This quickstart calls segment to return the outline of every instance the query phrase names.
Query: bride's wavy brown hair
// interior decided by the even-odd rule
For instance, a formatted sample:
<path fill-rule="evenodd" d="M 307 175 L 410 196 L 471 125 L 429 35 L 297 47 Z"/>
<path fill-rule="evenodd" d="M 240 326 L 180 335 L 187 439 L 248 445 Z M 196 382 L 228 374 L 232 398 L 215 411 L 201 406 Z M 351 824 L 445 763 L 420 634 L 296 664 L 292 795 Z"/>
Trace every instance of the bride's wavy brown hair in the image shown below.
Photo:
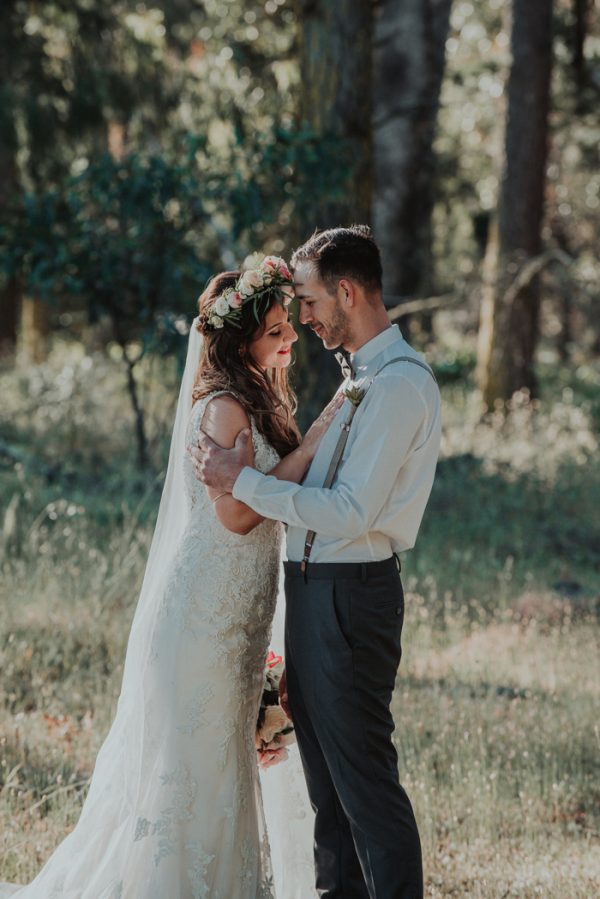
<path fill-rule="evenodd" d="M 256 322 L 253 303 L 243 303 L 238 328 L 226 323 L 223 328 L 214 330 L 207 326 L 206 313 L 220 294 L 229 287 L 234 287 L 241 274 L 238 270 L 216 274 L 198 300 L 199 318 L 198 330 L 204 335 L 204 350 L 196 374 L 193 392 L 193 403 L 219 389 L 233 393 L 249 415 L 254 416 L 258 430 L 282 457 L 298 447 L 300 436 L 294 417 L 297 406 L 295 395 L 288 381 L 287 369 L 270 369 L 263 372 L 249 366 L 251 341 L 263 335 L 264 318 L 277 299 L 273 299 L 259 310 L 260 326 Z"/>

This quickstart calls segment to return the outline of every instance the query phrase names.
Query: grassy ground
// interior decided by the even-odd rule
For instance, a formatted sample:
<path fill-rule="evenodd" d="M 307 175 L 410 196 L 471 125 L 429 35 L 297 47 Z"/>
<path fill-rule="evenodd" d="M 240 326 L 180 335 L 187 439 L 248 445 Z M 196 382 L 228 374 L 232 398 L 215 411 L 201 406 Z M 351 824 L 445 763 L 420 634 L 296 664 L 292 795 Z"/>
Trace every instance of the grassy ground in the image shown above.
<path fill-rule="evenodd" d="M 417 548 L 403 561 L 407 606 L 403 659 L 394 703 L 402 778 L 415 804 L 424 845 L 428 897 L 588 899 L 600 893 L 600 620 L 600 467 L 595 463 L 599 427 L 600 368 L 582 364 L 568 373 L 542 372 L 542 399 L 533 403 L 521 396 L 510 411 L 481 420 L 474 394 L 459 381 L 444 386 L 445 424 L 443 458 Z M 46 368 L 0 374 L 0 494 L 3 534 L 0 558 L 0 880 L 28 880 L 76 820 L 96 753 L 112 718 L 120 683 L 125 647 L 160 489 L 159 460 L 164 458 L 175 372 L 155 365 L 146 371 L 150 443 L 157 471 L 141 474 L 135 467 L 131 423 L 118 362 L 100 355 L 87 357 L 79 346 L 59 345 Z"/>

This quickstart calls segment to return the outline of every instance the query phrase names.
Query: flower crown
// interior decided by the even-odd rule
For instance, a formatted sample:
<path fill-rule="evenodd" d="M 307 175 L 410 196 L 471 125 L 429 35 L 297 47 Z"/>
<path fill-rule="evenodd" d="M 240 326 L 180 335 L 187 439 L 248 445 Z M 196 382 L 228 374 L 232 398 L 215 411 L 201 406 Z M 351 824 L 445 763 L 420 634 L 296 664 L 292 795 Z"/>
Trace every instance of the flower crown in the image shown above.
<path fill-rule="evenodd" d="M 286 308 L 294 297 L 292 276 L 282 257 L 268 256 L 263 259 L 258 268 L 245 271 L 239 278 L 234 287 L 229 287 L 219 295 L 201 317 L 202 330 L 211 331 L 223 328 L 226 323 L 237 328 L 241 327 L 242 306 L 252 301 L 254 316 L 258 325 L 266 310 L 270 307 L 272 299 L 276 299 Z"/>

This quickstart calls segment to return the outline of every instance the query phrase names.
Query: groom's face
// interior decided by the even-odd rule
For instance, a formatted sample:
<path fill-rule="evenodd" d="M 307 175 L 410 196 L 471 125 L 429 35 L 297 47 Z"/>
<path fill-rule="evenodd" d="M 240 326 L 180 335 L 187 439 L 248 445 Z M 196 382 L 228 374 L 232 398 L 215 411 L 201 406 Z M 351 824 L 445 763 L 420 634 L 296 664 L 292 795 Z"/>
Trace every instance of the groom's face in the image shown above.
<path fill-rule="evenodd" d="M 315 272 L 313 267 L 307 263 L 298 263 L 294 273 L 295 294 L 299 304 L 299 319 L 302 324 L 310 327 L 313 331 L 323 342 L 325 348 L 331 350 L 344 345 L 350 339 L 350 325 L 347 314 L 338 295 L 339 291 L 334 294 L 330 293 L 324 283 Z"/>

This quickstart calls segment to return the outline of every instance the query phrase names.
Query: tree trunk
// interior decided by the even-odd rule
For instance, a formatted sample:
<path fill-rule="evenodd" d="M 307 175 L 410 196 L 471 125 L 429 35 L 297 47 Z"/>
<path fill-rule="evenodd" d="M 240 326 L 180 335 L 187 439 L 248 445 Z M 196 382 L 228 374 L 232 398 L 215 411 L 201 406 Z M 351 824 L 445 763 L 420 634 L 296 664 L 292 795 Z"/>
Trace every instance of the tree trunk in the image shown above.
<path fill-rule="evenodd" d="M 11 277 L 0 289 L 0 358 L 14 357 L 16 352 L 18 324 L 20 308 L 20 292 L 19 283 L 16 277 Z"/>
<path fill-rule="evenodd" d="M 12 119 L 3 115 L 0 119 L 0 219 L 10 216 L 10 210 L 18 185 L 16 160 L 17 146 L 16 136 Z M 0 274 L 0 357 L 14 356 L 16 349 L 18 324 L 20 308 L 20 285 L 16 276 L 8 277 L 4 280 Z M 0 60 L 0 100 L 9 105 L 7 97 L 3 96 L 5 86 L 8 80 L 8 72 Z"/>
<path fill-rule="evenodd" d="M 560 323 L 560 330 L 557 336 L 557 348 L 561 362 L 565 364 L 569 362 L 571 349 L 573 341 L 573 322 L 574 308 L 572 292 L 572 285 L 564 278 L 559 280 L 558 312 Z M 552 236 L 559 249 L 567 256 L 574 258 L 576 254 L 572 248 L 569 236 L 562 217 L 556 213 L 550 224 Z"/>
<path fill-rule="evenodd" d="M 344 196 L 334 199 L 316 196 L 310 222 L 304 223 L 306 235 L 316 227 L 324 228 L 356 222 L 370 223 L 372 194 L 372 5 L 371 0 L 299 0 L 301 89 L 300 114 L 301 124 L 318 138 L 339 140 L 341 165 L 348 165 L 348 188 Z"/>
<path fill-rule="evenodd" d="M 313 192 L 308 221 L 301 221 L 297 216 L 292 228 L 294 241 L 303 242 L 314 230 L 356 223 L 371 223 L 372 187 L 372 0 L 297 0 L 301 79 L 300 124 L 318 139 L 339 144 L 339 165 L 345 170 L 347 187 L 341 196 L 329 197 Z M 294 378 L 299 399 L 300 425 L 306 427 L 330 398 L 340 379 L 340 370 L 332 354 L 324 351 L 319 340 L 302 328 L 296 351 L 303 378 Z"/>
<path fill-rule="evenodd" d="M 47 359 L 48 351 L 48 339 L 50 332 L 50 308 L 48 304 L 35 297 L 23 297 L 22 302 L 20 343 L 20 353 L 26 361 L 35 364 L 43 363 Z"/>
<path fill-rule="evenodd" d="M 126 153 L 127 141 L 127 129 L 124 124 L 116 121 L 109 121 L 107 127 L 107 148 L 109 153 L 114 160 L 118 162 L 122 161 Z"/>
<path fill-rule="evenodd" d="M 431 218 L 434 203 L 435 163 L 433 146 L 445 60 L 445 48 L 452 0 L 384 0 L 379 4 L 375 24 L 374 87 L 375 200 L 374 205 L 375 233 L 382 251 L 384 274 L 384 291 L 389 305 L 395 305 L 400 297 L 430 296 L 434 291 Z"/>
<path fill-rule="evenodd" d="M 145 414 L 139 398 L 138 387 L 134 372 L 134 368 L 141 358 L 141 353 L 133 358 L 128 355 L 127 345 L 122 344 L 123 355 L 126 364 L 127 378 L 127 387 L 134 416 L 137 450 L 137 457 L 139 468 L 142 470 L 147 469 L 149 460 L 148 451 L 148 444 L 145 425 Z"/>
<path fill-rule="evenodd" d="M 516 390 L 526 388 L 535 392 L 534 355 L 538 333 L 539 287 L 537 274 L 527 279 L 515 290 L 515 280 L 528 260 L 540 255 L 547 151 L 549 94 L 552 48 L 552 0 L 514 0 L 511 44 L 513 61 L 508 83 L 508 98 L 504 161 L 497 218 L 491 230 L 484 268 L 484 281 L 478 351 L 478 380 L 486 407 L 491 408 L 496 400 L 508 400 Z"/>
<path fill-rule="evenodd" d="M 579 112 L 585 111 L 584 92 L 586 85 L 585 42 L 589 27 L 590 0 L 573 0 L 574 10 L 573 37 L 573 45 L 572 56 L 577 96 L 577 108 Z"/>

